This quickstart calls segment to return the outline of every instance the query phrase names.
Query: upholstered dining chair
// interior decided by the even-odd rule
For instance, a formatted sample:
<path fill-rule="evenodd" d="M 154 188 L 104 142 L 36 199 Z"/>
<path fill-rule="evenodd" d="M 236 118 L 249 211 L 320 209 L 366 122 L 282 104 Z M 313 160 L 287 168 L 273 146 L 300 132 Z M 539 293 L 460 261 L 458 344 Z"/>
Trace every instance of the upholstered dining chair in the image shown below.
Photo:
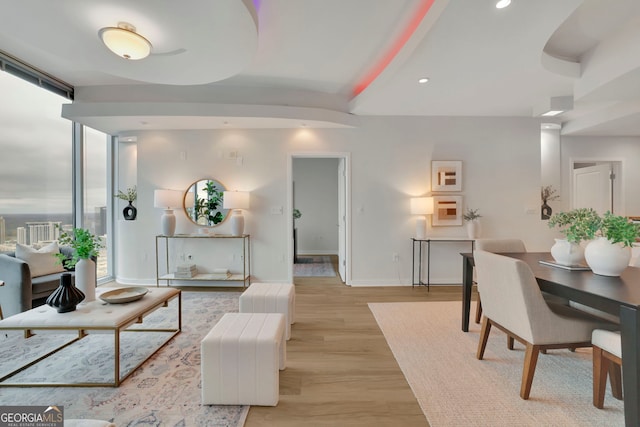
<path fill-rule="evenodd" d="M 475 243 L 475 250 L 482 250 L 495 253 L 511 253 L 526 252 L 526 248 L 524 242 L 519 239 L 478 239 Z M 482 305 L 479 292 L 478 294 L 476 306 L 475 323 L 479 324 L 482 316 Z"/>
<path fill-rule="evenodd" d="M 526 346 L 520 393 L 520 397 L 525 400 L 529 398 L 538 357 L 540 351 L 549 349 L 591 347 L 591 334 L 594 329 L 613 330 L 616 325 L 565 305 L 547 303 L 542 295 L 534 275 L 529 266 L 521 260 L 480 250 L 473 254 L 477 270 L 478 286 L 482 295 L 484 314 L 477 351 L 477 358 L 482 361 L 492 326 L 496 327 Z"/>
<path fill-rule="evenodd" d="M 622 391 L 621 368 L 622 358 L 620 332 L 597 329 L 592 332 L 593 360 L 593 405 L 600 409 L 604 407 L 604 399 L 606 386 L 607 374 L 609 374 L 612 394 L 617 400 L 622 400 Z"/>

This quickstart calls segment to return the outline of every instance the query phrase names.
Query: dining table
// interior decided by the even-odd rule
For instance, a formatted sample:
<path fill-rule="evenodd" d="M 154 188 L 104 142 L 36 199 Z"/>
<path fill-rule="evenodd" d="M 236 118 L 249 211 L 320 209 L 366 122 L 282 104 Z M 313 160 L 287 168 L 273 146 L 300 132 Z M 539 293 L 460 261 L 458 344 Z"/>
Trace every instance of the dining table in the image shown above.
<path fill-rule="evenodd" d="M 541 290 L 619 317 L 622 348 L 622 365 L 625 426 L 640 427 L 640 268 L 628 266 L 619 277 L 598 275 L 587 269 L 574 270 L 564 266 L 550 265 L 554 260 L 549 252 L 524 252 L 522 253 L 506 253 L 500 254 L 522 260 L 531 268 Z M 473 281 L 474 258 L 472 253 L 462 253 L 463 263 L 462 308 L 462 331 L 468 332 Z"/>

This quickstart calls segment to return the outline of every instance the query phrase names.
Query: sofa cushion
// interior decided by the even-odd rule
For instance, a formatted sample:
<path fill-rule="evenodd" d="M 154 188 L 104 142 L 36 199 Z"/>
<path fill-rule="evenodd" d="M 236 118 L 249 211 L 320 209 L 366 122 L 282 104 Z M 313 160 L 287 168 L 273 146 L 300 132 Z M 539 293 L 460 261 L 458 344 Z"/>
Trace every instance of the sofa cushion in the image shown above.
<path fill-rule="evenodd" d="M 16 242 L 16 258 L 26 261 L 29 266 L 32 277 L 36 277 L 63 272 L 65 271 L 64 267 L 58 263 L 55 254 L 60 253 L 57 241 L 53 242 L 37 250 L 25 245 Z"/>
<path fill-rule="evenodd" d="M 60 284 L 60 273 L 52 273 L 54 274 L 45 275 L 37 277 L 32 279 L 32 299 L 44 298 L 48 297 Z M 72 281 L 76 278 L 72 277 Z"/>

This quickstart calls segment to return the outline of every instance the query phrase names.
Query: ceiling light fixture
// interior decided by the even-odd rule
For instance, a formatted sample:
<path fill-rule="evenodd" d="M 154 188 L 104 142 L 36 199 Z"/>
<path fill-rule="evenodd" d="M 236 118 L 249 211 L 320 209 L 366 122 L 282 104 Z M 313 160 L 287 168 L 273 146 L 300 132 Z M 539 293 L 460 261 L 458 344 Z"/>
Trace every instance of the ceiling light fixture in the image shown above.
<path fill-rule="evenodd" d="M 117 27 L 106 27 L 99 30 L 99 35 L 104 44 L 115 54 L 125 59 L 137 60 L 145 58 L 150 54 L 152 45 L 148 40 L 136 32 L 136 28 L 132 25 L 125 22 L 119 22 Z"/>
<path fill-rule="evenodd" d="M 421 78 L 417 81 L 422 84 L 429 82 L 429 78 L 425 77 L 423 78 Z"/>
<path fill-rule="evenodd" d="M 496 3 L 495 7 L 499 9 L 505 8 L 511 4 L 511 0 L 500 0 Z"/>

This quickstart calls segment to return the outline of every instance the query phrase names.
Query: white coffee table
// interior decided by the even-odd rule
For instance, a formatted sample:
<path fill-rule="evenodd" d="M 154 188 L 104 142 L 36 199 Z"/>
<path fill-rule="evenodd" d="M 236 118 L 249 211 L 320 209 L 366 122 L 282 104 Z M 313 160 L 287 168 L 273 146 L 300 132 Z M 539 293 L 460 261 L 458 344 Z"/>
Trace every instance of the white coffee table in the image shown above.
<path fill-rule="evenodd" d="M 80 386 L 84 387 L 97 386 L 111 386 L 116 387 L 159 349 L 181 331 L 181 291 L 174 288 L 149 288 L 148 293 L 139 300 L 122 304 L 107 304 L 98 298 L 93 302 L 79 304 L 74 312 L 59 313 L 53 308 L 47 305 L 40 306 L 22 313 L 0 320 L 0 330 L 19 330 L 24 331 L 25 338 L 31 337 L 34 331 L 77 331 L 77 337 L 57 348 L 18 368 L 0 379 L 0 387 L 7 386 Z M 12 383 L 8 381 L 11 377 L 66 347 L 81 339 L 92 332 L 109 332 L 114 334 L 114 381 L 105 383 L 51 383 L 41 382 L 33 384 L 21 383 Z M 120 339 L 122 331 L 149 332 L 172 332 L 169 336 L 143 360 L 125 375 L 121 377 L 120 370 Z M 144 317 L 160 307 L 167 307 L 169 302 L 174 298 L 178 298 L 177 311 L 177 326 L 170 328 L 130 328 L 132 324 L 143 323 Z M 97 296 L 116 288 L 99 287 L 96 291 Z"/>

